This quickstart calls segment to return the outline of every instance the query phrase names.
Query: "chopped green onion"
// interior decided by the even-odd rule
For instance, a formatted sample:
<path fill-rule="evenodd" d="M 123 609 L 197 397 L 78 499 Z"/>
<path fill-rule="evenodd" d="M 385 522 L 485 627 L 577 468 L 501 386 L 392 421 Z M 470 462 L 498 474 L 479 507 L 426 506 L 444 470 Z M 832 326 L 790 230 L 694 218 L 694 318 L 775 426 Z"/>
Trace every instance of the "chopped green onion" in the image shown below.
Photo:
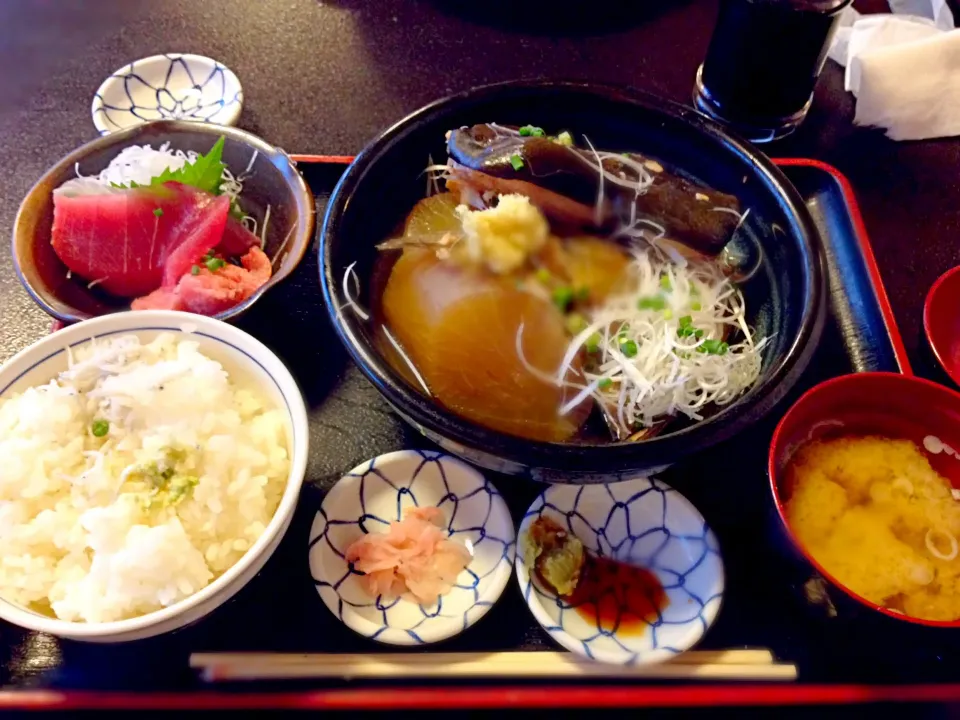
<path fill-rule="evenodd" d="M 163 216 L 164 213 L 162 209 L 158 207 L 153 210 L 153 212 L 154 216 L 158 218 Z"/>
<path fill-rule="evenodd" d="M 688 315 L 679 318 L 679 328 L 685 328 L 692 326 L 692 316 Z"/>
<path fill-rule="evenodd" d="M 528 125 L 522 126 L 519 130 L 519 135 L 526 137 L 530 136 L 537 137 L 541 137 L 545 135 L 545 133 L 542 128 L 537 127 L 535 126 Z"/>
<path fill-rule="evenodd" d="M 673 313 L 672 309 L 668 308 L 666 308 L 663 312 L 664 320 L 668 320 L 672 319 L 673 315 Z"/>
<path fill-rule="evenodd" d="M 549 283 L 552 278 L 551 272 L 545 268 L 540 267 L 536 272 L 536 276 L 537 280 L 544 284 Z"/>
<path fill-rule="evenodd" d="M 638 309 L 642 310 L 646 309 L 653 310 L 663 310 L 666 306 L 666 300 L 661 296 L 652 296 L 650 297 L 640 298 L 637 303 Z"/>
<path fill-rule="evenodd" d="M 105 420 L 96 420 L 92 422 L 91 431 L 94 436 L 99 438 L 105 436 L 109 431 L 109 422 Z"/>
<path fill-rule="evenodd" d="M 602 390 L 602 389 L 606 389 L 610 387 L 614 382 L 609 378 L 602 378 L 598 384 L 598 388 Z"/>
<path fill-rule="evenodd" d="M 660 287 L 665 290 L 670 291 L 672 288 L 670 278 L 667 274 L 660 277 Z"/>
<path fill-rule="evenodd" d="M 524 162 L 522 158 L 519 154 L 512 154 L 509 159 L 511 165 L 515 171 L 521 170 L 524 166 Z"/>
<path fill-rule="evenodd" d="M 702 307 L 700 302 L 694 302 L 692 303 L 691 304 L 691 310 L 696 311 L 700 311 Z"/>
<path fill-rule="evenodd" d="M 631 358 L 636 356 L 638 352 L 638 347 L 635 341 L 631 340 L 623 340 L 622 338 L 620 345 L 620 350 L 626 357 Z"/>
<path fill-rule="evenodd" d="M 694 333 L 695 338 L 698 339 L 702 338 L 704 334 L 704 330 L 700 329 L 696 329 Z"/>
<path fill-rule="evenodd" d="M 204 264 L 210 272 L 214 272 L 222 267 L 226 264 L 224 260 L 215 257 L 211 257 L 206 260 Z"/>
<path fill-rule="evenodd" d="M 718 339 L 706 339 L 700 347 L 704 349 L 701 351 L 710 354 L 721 355 L 725 354 L 729 348 L 728 344 Z"/>
<path fill-rule="evenodd" d="M 596 353 L 599 349 L 600 343 L 603 341 L 599 333 L 594 333 L 587 339 L 585 344 L 585 348 L 588 353 Z"/>
<path fill-rule="evenodd" d="M 197 265 L 193 265 L 191 268 L 191 275 L 195 275 L 194 276 L 198 275 L 200 271 L 200 267 Z"/>
<path fill-rule="evenodd" d="M 584 317 L 577 313 L 571 313 L 566 319 L 566 326 L 568 331 L 571 335 L 575 335 L 581 332 L 587 328 L 588 324 Z"/>
<path fill-rule="evenodd" d="M 557 142 L 563 146 L 572 147 L 574 144 L 572 135 L 567 131 L 562 131 L 557 137 Z"/>
<path fill-rule="evenodd" d="M 562 311 L 566 311 L 570 304 L 572 303 L 574 295 L 573 289 L 568 286 L 561 286 L 556 288 L 552 292 L 552 299 L 555 305 Z"/>
<path fill-rule="evenodd" d="M 725 342 L 721 342 L 718 352 L 719 355 L 724 355 L 728 352 L 729 348 L 729 344 Z"/>

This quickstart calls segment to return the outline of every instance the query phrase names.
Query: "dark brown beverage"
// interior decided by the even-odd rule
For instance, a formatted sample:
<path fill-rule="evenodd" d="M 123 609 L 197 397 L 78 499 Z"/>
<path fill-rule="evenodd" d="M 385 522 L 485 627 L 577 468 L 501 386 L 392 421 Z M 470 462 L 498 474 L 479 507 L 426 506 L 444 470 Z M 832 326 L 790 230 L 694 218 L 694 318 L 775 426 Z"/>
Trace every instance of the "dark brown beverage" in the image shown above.
<path fill-rule="evenodd" d="M 698 71 L 694 99 L 699 110 L 728 124 L 752 140 L 760 142 L 783 136 L 796 128 L 806 115 L 812 99 L 813 91 L 841 13 L 852 0 L 721 0 L 719 16 L 704 63 Z"/>

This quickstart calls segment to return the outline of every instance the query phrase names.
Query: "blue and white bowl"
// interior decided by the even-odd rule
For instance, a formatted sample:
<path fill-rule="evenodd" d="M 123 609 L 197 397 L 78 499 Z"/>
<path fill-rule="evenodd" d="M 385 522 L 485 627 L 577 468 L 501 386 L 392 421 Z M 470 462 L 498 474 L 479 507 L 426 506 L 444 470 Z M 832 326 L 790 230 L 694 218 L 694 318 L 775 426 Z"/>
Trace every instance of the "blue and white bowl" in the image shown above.
<path fill-rule="evenodd" d="M 240 115 L 243 102 L 242 88 L 236 75 L 224 65 L 210 58 L 191 54 L 167 53 L 134 61 L 116 71 L 102 83 L 95 95 L 92 106 L 93 121 L 101 135 L 154 120 L 171 119 L 205 122 L 221 125 L 235 125 Z"/>
<path fill-rule="evenodd" d="M 310 532 L 309 565 L 320 597 L 333 614 L 355 632 L 381 642 L 398 645 L 416 645 L 440 641 L 460 633 L 480 619 L 498 599 L 509 580 L 515 556 L 515 532 L 510 513 L 500 493 L 481 473 L 459 460 L 438 452 L 407 450 L 381 455 L 359 466 L 341 478 L 325 497 Z M 473 556 L 471 562 L 461 574 L 455 587 L 434 606 L 424 606 L 404 598 L 370 598 L 358 580 L 360 574 L 344 559 L 348 545 L 367 532 L 385 532 L 392 521 L 400 520 L 407 508 L 435 506 L 442 509 L 450 538 L 464 543 Z"/>
<path fill-rule="evenodd" d="M 650 664 L 665 661 L 693 647 L 707 631 L 719 613 L 724 587 L 724 572 L 717 539 L 695 507 L 679 493 L 656 479 L 641 478 L 609 485 L 551 486 L 536 499 L 525 515 L 519 531 L 521 538 L 533 521 L 544 515 L 561 525 L 582 542 L 587 552 L 646 568 L 656 576 L 664 588 L 668 602 L 657 618 L 641 633 L 604 629 L 595 621 L 580 615 L 567 600 L 544 587 L 526 565 L 521 552 L 516 555 L 515 571 L 524 597 L 535 618 L 559 644 L 571 651 L 599 661 L 617 664 Z"/>

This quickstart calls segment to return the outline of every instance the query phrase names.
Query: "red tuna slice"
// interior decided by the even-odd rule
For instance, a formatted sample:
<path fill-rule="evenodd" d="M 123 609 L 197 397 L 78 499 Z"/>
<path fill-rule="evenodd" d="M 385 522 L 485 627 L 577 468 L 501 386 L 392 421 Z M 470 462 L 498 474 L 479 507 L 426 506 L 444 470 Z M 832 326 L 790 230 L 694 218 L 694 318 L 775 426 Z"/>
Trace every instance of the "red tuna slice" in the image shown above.
<path fill-rule="evenodd" d="M 147 294 L 160 286 L 164 278 L 164 266 L 173 251 L 187 241 L 202 254 L 217 244 L 223 234 L 223 222 L 218 225 L 214 218 L 225 214 L 230 202 L 178 183 L 168 182 L 161 187 L 139 188 L 73 196 L 60 192 L 54 192 L 54 221 L 52 231 L 52 246 L 57 255 L 72 272 L 89 281 L 96 281 L 106 291 L 121 297 L 134 297 Z"/>
<path fill-rule="evenodd" d="M 260 245 L 260 239 L 233 217 L 228 217 L 225 229 L 220 242 L 216 248 L 219 253 L 226 257 L 239 257 L 244 255 L 251 247 Z"/>
<path fill-rule="evenodd" d="M 172 249 L 165 261 L 162 282 L 163 287 L 172 288 L 201 258 L 218 244 L 223 236 L 231 200 L 226 196 L 218 196 L 206 208 L 201 219 L 188 229 L 182 229 L 182 238 L 177 246 Z"/>
<path fill-rule="evenodd" d="M 272 274 L 272 267 L 269 259 L 258 246 L 253 246 L 241 259 L 242 267 L 228 264 L 213 273 L 203 266 L 196 275 L 188 273 L 183 276 L 176 288 L 184 309 L 192 312 L 205 315 L 215 315 L 231 308 L 247 299 L 258 289 L 268 281 Z"/>

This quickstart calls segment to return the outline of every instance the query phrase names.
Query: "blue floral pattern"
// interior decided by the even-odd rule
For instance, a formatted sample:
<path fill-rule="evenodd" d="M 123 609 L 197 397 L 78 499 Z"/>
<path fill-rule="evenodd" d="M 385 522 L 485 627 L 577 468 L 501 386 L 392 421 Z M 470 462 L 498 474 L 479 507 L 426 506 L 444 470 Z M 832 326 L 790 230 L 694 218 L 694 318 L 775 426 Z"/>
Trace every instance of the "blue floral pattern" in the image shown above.
<path fill-rule="evenodd" d="M 464 463 L 443 453 L 407 450 L 382 455 L 359 466 L 339 480 L 324 499 L 310 532 L 309 557 L 310 569 L 320 597 L 329 609 L 351 629 L 372 639 L 391 644 L 412 645 L 440 641 L 461 632 L 480 619 L 499 598 L 510 577 L 515 555 L 515 533 L 510 513 L 500 493 L 481 473 Z M 458 579 L 457 585 L 433 606 L 424 606 L 406 598 L 370 598 L 357 580 L 360 575 L 345 558 L 346 547 L 366 532 L 384 532 L 392 521 L 400 520 L 407 508 L 433 506 L 442 509 L 450 538 L 464 542 L 474 558 Z"/>
<path fill-rule="evenodd" d="M 235 74 L 217 61 L 201 56 L 170 53 L 137 60 L 118 70 L 103 83 L 95 95 L 92 108 L 94 122 L 101 135 L 144 122 L 163 119 L 184 119 L 226 125 L 235 124 L 241 111 L 243 99 L 242 89 Z"/>
<path fill-rule="evenodd" d="M 516 559 L 516 574 L 524 597 L 537 620 L 563 647 L 593 659 L 620 664 L 645 664 L 663 661 L 692 647 L 706 632 L 719 612 L 724 586 L 724 571 L 716 537 L 694 506 L 674 489 L 654 479 L 642 478 L 609 485 L 571 486 L 551 486 L 540 495 L 526 513 L 520 527 L 521 536 L 534 520 L 544 515 L 566 527 L 592 554 L 622 560 L 648 569 L 656 575 L 665 589 L 669 603 L 642 633 L 606 629 L 597 622 L 579 614 L 568 601 L 545 588 L 530 572 L 519 552 Z"/>

